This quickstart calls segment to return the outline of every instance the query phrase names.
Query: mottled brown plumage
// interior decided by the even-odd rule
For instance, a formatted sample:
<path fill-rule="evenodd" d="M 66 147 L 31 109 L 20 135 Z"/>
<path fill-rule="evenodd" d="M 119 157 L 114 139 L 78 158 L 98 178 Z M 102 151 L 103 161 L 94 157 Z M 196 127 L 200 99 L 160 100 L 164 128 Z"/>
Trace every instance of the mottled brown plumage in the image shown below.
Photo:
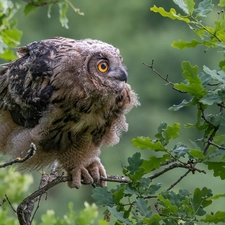
<path fill-rule="evenodd" d="M 55 160 L 73 177 L 69 187 L 79 188 L 82 181 L 89 184 L 93 183 L 104 186 L 106 184 L 100 181 L 100 176 L 106 177 L 106 172 L 99 158 L 100 146 L 118 144 L 121 131 L 127 131 L 128 126 L 124 115 L 133 107 L 139 104 L 136 95 L 127 83 L 127 73 L 118 50 L 111 45 L 95 40 L 88 39 L 84 40 L 76 40 L 60 37 L 32 43 L 18 49 L 19 58 L 11 63 L 5 64 L 0 76 L 0 150 L 4 153 L 19 157 L 24 157 L 32 141 L 36 146 L 38 152 L 30 159 L 23 163 L 23 169 L 39 169 L 49 165 Z"/>

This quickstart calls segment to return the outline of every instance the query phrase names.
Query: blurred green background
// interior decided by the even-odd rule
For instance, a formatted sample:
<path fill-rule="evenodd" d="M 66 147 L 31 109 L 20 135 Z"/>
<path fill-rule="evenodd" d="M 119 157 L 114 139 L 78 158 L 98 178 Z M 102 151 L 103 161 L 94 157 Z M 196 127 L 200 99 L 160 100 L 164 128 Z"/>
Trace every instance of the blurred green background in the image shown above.
<path fill-rule="evenodd" d="M 168 76 L 170 81 L 176 83 L 182 81 L 182 73 L 180 64 L 184 60 L 189 61 L 194 65 L 198 65 L 201 72 L 203 64 L 215 69 L 217 68 L 218 57 L 223 57 L 212 50 L 199 47 L 195 49 L 190 49 L 181 51 L 177 49 L 172 48 L 171 44 L 173 40 L 182 39 L 189 41 L 194 37 L 189 28 L 183 23 L 179 21 L 172 21 L 150 11 L 150 7 L 154 5 L 163 7 L 167 10 L 175 6 L 173 1 L 157 0 L 129 0 L 119 1 L 99 0 L 91 1 L 85 0 L 79 1 L 71 0 L 75 6 L 81 10 L 85 15 L 81 16 L 68 9 L 69 29 L 61 27 L 58 17 L 58 6 L 53 6 L 51 15 L 51 19 L 47 17 L 47 7 L 42 7 L 34 11 L 27 16 L 23 15 L 23 6 L 16 15 L 18 22 L 18 28 L 23 31 L 23 35 L 21 45 L 25 45 L 31 42 L 49 38 L 56 36 L 63 36 L 75 39 L 82 39 L 86 38 L 99 39 L 114 45 L 119 48 L 129 72 L 128 82 L 138 94 L 141 106 L 134 109 L 128 114 L 127 119 L 129 126 L 129 131 L 123 134 L 119 144 L 109 148 L 102 149 L 101 159 L 106 168 L 108 174 L 114 175 L 115 174 L 121 175 L 121 165 L 126 165 L 127 158 L 139 150 L 132 146 L 131 139 L 137 136 L 147 136 L 154 138 L 159 123 L 165 121 L 170 125 L 176 122 L 181 122 L 181 138 L 178 140 L 189 146 L 189 139 L 196 139 L 202 136 L 200 134 L 194 133 L 193 130 L 183 129 L 184 123 L 194 123 L 196 111 L 189 109 L 183 109 L 177 112 L 171 112 L 167 109 L 174 104 L 179 104 L 186 96 L 175 91 L 161 79 L 142 63 L 151 64 L 152 59 L 155 59 L 154 67 L 164 76 Z M 41 213 L 52 207 L 60 217 L 67 209 L 67 205 L 69 201 L 73 202 L 76 210 L 80 210 L 83 206 L 84 201 L 92 202 L 91 193 L 92 187 L 86 186 L 82 186 L 80 190 L 69 189 L 66 184 L 60 184 L 48 193 L 48 200 L 42 202 L 39 211 Z M 198 175 L 191 177 L 187 177 L 174 189 L 186 188 L 191 190 L 192 187 L 202 187 L 208 184 L 213 175 L 196 174 Z M 158 182 L 163 183 L 165 189 L 169 187 L 171 183 L 175 182 L 184 172 L 181 168 L 174 171 L 170 172 L 159 178 Z M 220 192 L 224 190 L 225 184 L 218 182 L 213 183 L 215 191 Z M 217 19 L 217 12 L 213 11 L 207 21 L 210 25 L 213 20 Z M 36 171 L 34 174 L 36 182 L 32 188 L 36 189 L 41 175 Z M 220 207 L 225 207 L 225 203 L 221 203 Z M 112 187 L 116 185 L 110 183 L 109 186 Z M 142 155 L 146 154 L 143 150 Z"/>

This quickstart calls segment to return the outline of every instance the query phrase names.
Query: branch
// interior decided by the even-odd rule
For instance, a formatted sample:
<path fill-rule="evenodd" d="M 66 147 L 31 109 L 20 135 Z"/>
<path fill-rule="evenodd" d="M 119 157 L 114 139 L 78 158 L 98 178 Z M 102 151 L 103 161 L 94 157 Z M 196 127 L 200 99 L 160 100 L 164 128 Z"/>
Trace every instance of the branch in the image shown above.
<path fill-rule="evenodd" d="M 13 212 L 17 212 L 16 211 L 14 208 L 7 195 L 5 193 L 5 199 L 9 204 L 11 208 L 13 211 Z"/>
<path fill-rule="evenodd" d="M 186 174 L 184 174 L 175 182 L 166 190 L 168 191 L 170 190 L 176 185 L 185 177 L 191 172 L 191 169 L 188 170 L 184 173 Z"/>
<path fill-rule="evenodd" d="M 154 60 L 153 58 L 151 65 L 144 63 L 142 64 L 144 65 L 151 69 L 154 73 L 156 73 L 159 77 L 165 81 L 166 81 L 166 84 L 164 85 L 172 85 L 172 88 L 177 91 L 181 93 L 185 93 L 187 92 L 181 91 L 179 90 L 174 87 L 174 82 L 173 84 L 170 80 L 169 82 L 168 75 L 165 77 L 162 75 L 156 70 L 155 69 L 153 65 L 154 64 Z"/>
<path fill-rule="evenodd" d="M 213 142 L 209 140 L 208 141 L 209 144 L 214 146 L 218 148 L 218 149 L 225 150 L 225 147 L 219 145 L 214 143 L 215 142 Z"/>
<path fill-rule="evenodd" d="M 6 198 L 4 198 L 0 204 L 0 208 L 6 201 Z"/>
<path fill-rule="evenodd" d="M 32 210 L 33 212 L 33 206 L 36 201 L 40 199 L 39 198 L 51 188 L 62 182 L 65 182 L 71 180 L 71 177 L 69 176 L 60 176 L 48 183 L 49 179 L 47 178 L 49 178 L 47 174 L 44 174 L 42 177 L 41 181 L 40 188 L 24 199 L 18 206 L 17 210 L 17 214 L 20 225 L 30 225 L 31 223 L 31 219 L 30 221 Z M 46 185 L 42 187 L 41 188 L 42 185 Z"/>
<path fill-rule="evenodd" d="M 155 178 L 160 176 L 165 173 L 175 168 L 184 168 L 189 170 L 183 175 L 174 183 L 166 190 L 169 190 L 171 189 L 176 185 L 185 177 L 191 172 L 194 173 L 196 171 L 200 173 L 202 173 L 206 174 L 207 173 L 203 170 L 201 170 L 195 167 L 197 163 L 195 162 L 193 162 L 189 160 L 186 164 L 182 163 L 175 163 L 166 168 L 159 172 L 149 177 L 151 179 L 155 179 Z"/>
<path fill-rule="evenodd" d="M 200 26 L 201 27 L 211 35 L 216 38 L 219 42 L 223 42 L 222 41 L 216 34 L 216 32 L 211 32 L 208 28 L 198 21 L 198 19 L 196 19 L 193 15 L 189 16 L 195 21 L 195 25 L 198 26 Z"/>
<path fill-rule="evenodd" d="M 34 208 L 34 204 L 35 202 L 40 201 L 41 196 L 46 193 L 49 189 L 63 182 L 71 181 L 71 176 L 63 176 L 63 175 L 55 177 L 55 172 L 57 167 L 56 164 L 53 164 L 52 170 L 49 176 L 48 174 L 43 174 L 41 180 L 39 189 L 34 192 L 23 200 L 19 205 L 17 209 L 17 214 L 20 225 L 31 225 L 32 219 L 33 221 L 34 215 L 31 220 L 31 215 Z M 128 178 L 124 177 L 120 177 L 116 175 L 112 176 L 109 176 L 106 178 L 101 177 L 101 180 L 112 182 L 128 183 L 131 182 Z M 34 214 L 36 213 L 37 209 L 36 209 Z M 39 203 L 37 207 L 38 209 L 39 205 Z"/>
<path fill-rule="evenodd" d="M 204 121 L 213 127 L 215 127 L 215 125 L 210 122 L 205 116 L 204 112 L 203 105 L 201 102 L 199 105 L 200 106 L 201 116 Z"/>
<path fill-rule="evenodd" d="M 26 156 L 23 158 L 18 157 L 18 158 L 12 160 L 6 163 L 0 164 L 0 168 L 3 168 L 16 163 L 22 163 L 31 158 L 36 152 L 36 146 L 32 143 L 31 142 L 30 148 L 27 152 Z"/>
<path fill-rule="evenodd" d="M 121 176 L 120 178 L 118 175 L 107 175 L 107 178 L 103 177 L 101 177 L 101 180 L 104 181 L 111 182 L 126 183 L 130 183 L 132 182 L 129 178 Z"/>
<path fill-rule="evenodd" d="M 217 130 L 218 132 L 219 126 L 215 126 L 217 127 L 214 127 L 214 129 L 212 133 L 208 139 L 206 147 L 204 149 L 204 155 L 206 155 L 207 151 L 211 144 L 215 135 L 216 135 Z"/>

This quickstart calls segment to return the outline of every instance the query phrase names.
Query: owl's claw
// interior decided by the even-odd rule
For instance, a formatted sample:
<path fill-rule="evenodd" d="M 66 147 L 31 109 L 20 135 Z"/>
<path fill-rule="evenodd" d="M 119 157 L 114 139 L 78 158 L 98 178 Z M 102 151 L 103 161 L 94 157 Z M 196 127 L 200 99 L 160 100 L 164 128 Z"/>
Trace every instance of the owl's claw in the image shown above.
<path fill-rule="evenodd" d="M 81 184 L 81 183 L 86 184 L 92 184 L 95 186 L 99 186 L 103 187 L 107 185 L 106 181 L 103 181 L 99 178 L 103 177 L 107 177 L 106 172 L 103 165 L 101 164 L 100 160 L 97 160 L 88 165 L 89 166 L 79 168 L 75 168 L 69 171 L 69 174 L 71 174 L 73 180 L 68 182 L 68 186 L 71 188 L 80 188 Z"/>

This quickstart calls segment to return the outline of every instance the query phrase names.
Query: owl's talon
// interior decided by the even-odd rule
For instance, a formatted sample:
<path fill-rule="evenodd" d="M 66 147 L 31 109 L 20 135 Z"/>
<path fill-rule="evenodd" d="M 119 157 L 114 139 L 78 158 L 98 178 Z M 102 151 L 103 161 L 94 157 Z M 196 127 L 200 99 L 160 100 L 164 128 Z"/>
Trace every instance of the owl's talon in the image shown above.
<path fill-rule="evenodd" d="M 102 187 L 106 186 L 106 182 L 105 181 L 101 181 L 101 177 L 107 177 L 106 172 L 104 168 L 99 159 L 96 159 L 95 161 L 90 164 L 86 167 L 83 167 L 80 169 L 75 168 L 69 171 L 69 174 L 71 174 L 73 180 L 68 182 L 68 186 L 72 188 L 76 188 L 79 189 L 81 185 L 81 183 L 86 184 L 93 184 L 93 185 Z"/>

